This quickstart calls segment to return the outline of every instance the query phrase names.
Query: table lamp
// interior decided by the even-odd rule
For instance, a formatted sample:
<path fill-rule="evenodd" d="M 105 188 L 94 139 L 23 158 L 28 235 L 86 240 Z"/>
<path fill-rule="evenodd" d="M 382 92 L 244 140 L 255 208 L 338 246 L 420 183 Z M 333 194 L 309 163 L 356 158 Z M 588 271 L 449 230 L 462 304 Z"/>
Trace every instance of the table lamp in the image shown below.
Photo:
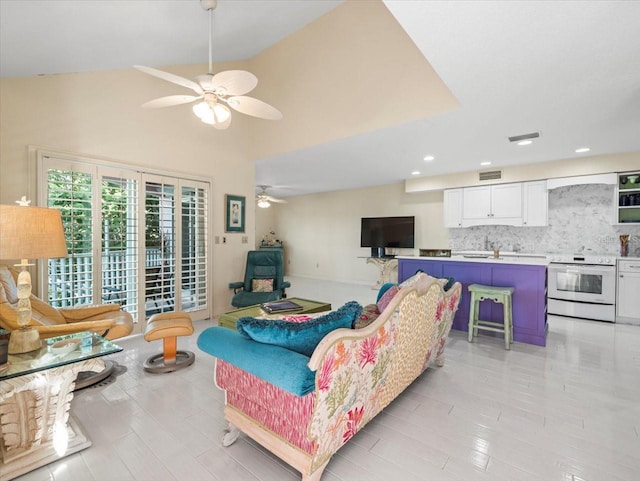
<path fill-rule="evenodd" d="M 40 348 L 40 341 L 39 332 L 34 328 L 29 326 L 31 319 L 31 277 L 28 269 L 28 259 L 42 259 L 64 257 L 68 256 L 60 211 L 54 209 L 38 207 L 29 207 L 27 199 L 23 196 L 16 206 L 0 205 L 0 259 L 6 260 L 13 259 L 21 259 L 21 263 L 14 266 L 21 268 L 17 282 L 17 292 L 18 302 L 17 317 L 19 329 L 12 331 L 9 341 L 9 354 L 17 354 L 32 351 Z"/>

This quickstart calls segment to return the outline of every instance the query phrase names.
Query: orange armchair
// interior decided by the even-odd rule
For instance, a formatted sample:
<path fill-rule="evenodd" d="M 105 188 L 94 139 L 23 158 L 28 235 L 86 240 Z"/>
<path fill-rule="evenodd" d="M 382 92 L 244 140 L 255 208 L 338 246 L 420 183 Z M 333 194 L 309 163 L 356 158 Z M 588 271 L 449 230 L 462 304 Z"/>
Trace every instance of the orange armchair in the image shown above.
<path fill-rule="evenodd" d="M 91 331 L 111 340 L 126 336 L 133 331 L 133 320 L 131 314 L 121 310 L 119 305 L 111 304 L 80 306 L 73 308 L 56 309 L 35 296 L 31 295 L 32 318 L 29 325 L 38 330 L 42 339 L 84 331 Z M 20 328 L 17 319 L 17 271 L 5 265 L 0 264 L 0 327 L 12 331 Z"/>

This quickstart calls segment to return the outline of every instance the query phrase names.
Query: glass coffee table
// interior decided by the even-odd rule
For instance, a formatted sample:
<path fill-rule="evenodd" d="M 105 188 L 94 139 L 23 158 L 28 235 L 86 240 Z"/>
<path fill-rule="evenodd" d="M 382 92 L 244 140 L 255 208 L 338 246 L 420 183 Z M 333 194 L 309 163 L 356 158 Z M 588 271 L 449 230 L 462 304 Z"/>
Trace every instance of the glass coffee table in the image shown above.
<path fill-rule="evenodd" d="M 293 315 L 317 313 L 331 310 L 331 303 L 300 298 L 288 298 L 285 300 L 301 305 L 304 309 L 291 312 L 285 312 L 269 315 L 257 305 L 247 307 L 238 309 L 221 314 L 218 321 L 219 326 L 235 330 L 237 320 L 242 317 L 263 317 L 267 318 L 271 317 L 276 318 L 286 315 Z"/>
<path fill-rule="evenodd" d="M 69 412 L 78 373 L 90 371 L 103 372 L 106 364 L 101 357 L 122 351 L 121 347 L 93 333 L 82 332 L 43 341 L 41 349 L 23 354 L 9 355 L 9 362 L 0 372 L 0 412 L 4 418 L 0 428 L 3 441 L 0 445 L 0 470 L 3 480 L 10 480 L 27 472 L 90 446 L 91 442 L 84 434 Z"/>

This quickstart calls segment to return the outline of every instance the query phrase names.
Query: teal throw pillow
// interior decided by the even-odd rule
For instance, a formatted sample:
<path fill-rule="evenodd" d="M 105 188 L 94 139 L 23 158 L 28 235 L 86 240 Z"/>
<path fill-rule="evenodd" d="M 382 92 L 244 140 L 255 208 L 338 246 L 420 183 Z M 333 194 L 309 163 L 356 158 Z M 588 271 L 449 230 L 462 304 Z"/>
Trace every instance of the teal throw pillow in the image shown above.
<path fill-rule="evenodd" d="M 447 281 L 445 285 L 444 283 L 443 290 L 446 291 L 447 291 L 452 288 L 456 280 L 452 277 L 445 277 L 441 279 L 446 279 Z"/>
<path fill-rule="evenodd" d="M 362 306 L 354 301 L 350 301 L 338 309 L 325 315 L 313 318 L 305 322 L 292 322 L 280 320 L 245 317 L 238 319 L 236 326 L 239 333 L 245 337 L 258 342 L 280 346 L 310 357 L 320 341 L 330 332 L 338 328 L 352 328 L 362 312 Z"/>

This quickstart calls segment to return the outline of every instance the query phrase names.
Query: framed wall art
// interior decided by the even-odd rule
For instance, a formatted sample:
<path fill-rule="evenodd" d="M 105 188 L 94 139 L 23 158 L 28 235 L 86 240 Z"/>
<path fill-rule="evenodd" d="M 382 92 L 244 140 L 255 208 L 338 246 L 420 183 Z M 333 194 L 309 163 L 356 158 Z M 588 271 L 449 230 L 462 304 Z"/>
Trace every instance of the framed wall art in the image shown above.
<path fill-rule="evenodd" d="M 245 233 L 245 213 L 246 201 L 244 196 L 227 195 L 225 197 L 226 214 L 225 217 L 225 232 L 234 232 Z"/>

